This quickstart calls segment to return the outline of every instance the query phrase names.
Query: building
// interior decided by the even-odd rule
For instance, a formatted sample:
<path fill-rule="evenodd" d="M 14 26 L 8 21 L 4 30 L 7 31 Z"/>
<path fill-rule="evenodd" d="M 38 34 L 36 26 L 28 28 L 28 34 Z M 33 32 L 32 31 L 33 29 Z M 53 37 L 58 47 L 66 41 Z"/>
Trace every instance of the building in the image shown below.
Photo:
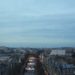
<path fill-rule="evenodd" d="M 55 55 L 61 56 L 65 56 L 66 54 L 66 50 L 62 50 L 56 49 L 57 50 L 52 50 L 50 54 L 50 56 L 57 56 Z"/>
<path fill-rule="evenodd" d="M 8 67 L 8 62 L 9 56 L 3 56 L 1 57 L 0 58 L 0 75 L 7 75 Z"/>
<path fill-rule="evenodd" d="M 75 75 L 75 65 L 71 64 L 62 64 L 58 67 L 60 68 L 61 75 Z"/>

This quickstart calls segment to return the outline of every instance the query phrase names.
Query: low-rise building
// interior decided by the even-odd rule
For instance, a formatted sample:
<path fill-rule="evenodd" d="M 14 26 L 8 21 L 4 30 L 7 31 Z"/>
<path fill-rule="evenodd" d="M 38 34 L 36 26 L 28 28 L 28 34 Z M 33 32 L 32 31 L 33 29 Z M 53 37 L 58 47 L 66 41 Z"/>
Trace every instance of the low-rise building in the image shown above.
<path fill-rule="evenodd" d="M 75 75 L 75 65 L 71 64 L 60 64 L 58 68 L 60 69 L 60 74 L 63 75 Z"/>
<path fill-rule="evenodd" d="M 66 54 L 66 50 L 62 50 L 56 49 L 57 50 L 52 50 L 50 54 L 50 56 L 55 56 L 53 55 L 57 56 L 55 55 L 61 56 L 65 56 Z"/>

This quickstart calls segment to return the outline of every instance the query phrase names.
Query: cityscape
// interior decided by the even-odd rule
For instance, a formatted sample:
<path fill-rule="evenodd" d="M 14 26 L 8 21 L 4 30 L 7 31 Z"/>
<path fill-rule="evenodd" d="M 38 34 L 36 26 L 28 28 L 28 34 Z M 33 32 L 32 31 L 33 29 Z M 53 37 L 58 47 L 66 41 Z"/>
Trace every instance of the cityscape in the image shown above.
<path fill-rule="evenodd" d="M 2 46 L 1 48 L 0 46 L 0 75 L 75 75 L 75 48 L 68 47 L 58 48 L 14 48 L 6 47 Z"/>
<path fill-rule="evenodd" d="M 0 75 L 75 75 L 75 0 L 0 0 Z"/>

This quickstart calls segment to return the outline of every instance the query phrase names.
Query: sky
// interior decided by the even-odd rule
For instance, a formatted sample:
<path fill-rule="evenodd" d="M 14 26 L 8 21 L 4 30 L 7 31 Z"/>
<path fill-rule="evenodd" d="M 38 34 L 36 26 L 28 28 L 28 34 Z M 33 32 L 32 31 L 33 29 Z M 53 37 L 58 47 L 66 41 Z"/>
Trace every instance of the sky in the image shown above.
<path fill-rule="evenodd" d="M 49 47 L 75 47 L 75 0 L 0 0 L 0 46 L 18 47 Z"/>

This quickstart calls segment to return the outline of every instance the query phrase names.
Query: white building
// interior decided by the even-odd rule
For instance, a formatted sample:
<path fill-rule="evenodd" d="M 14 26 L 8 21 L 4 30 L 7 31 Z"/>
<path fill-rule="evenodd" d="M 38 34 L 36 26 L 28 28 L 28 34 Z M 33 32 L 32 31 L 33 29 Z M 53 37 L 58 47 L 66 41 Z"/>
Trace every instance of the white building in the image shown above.
<path fill-rule="evenodd" d="M 50 54 L 51 55 L 53 55 L 64 56 L 66 55 L 66 50 L 52 50 Z"/>

